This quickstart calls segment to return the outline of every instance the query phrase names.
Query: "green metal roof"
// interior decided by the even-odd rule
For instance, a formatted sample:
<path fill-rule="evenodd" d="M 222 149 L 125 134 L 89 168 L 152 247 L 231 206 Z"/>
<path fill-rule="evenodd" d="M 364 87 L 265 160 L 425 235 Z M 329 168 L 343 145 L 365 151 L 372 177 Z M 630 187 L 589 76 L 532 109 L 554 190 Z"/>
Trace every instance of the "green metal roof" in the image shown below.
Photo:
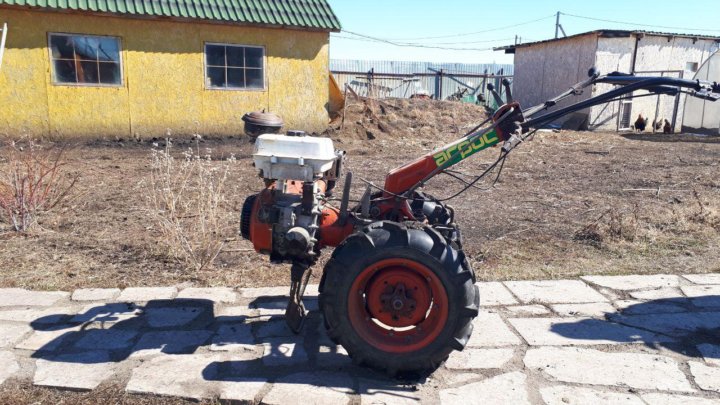
<path fill-rule="evenodd" d="M 97 13 L 107 13 L 125 16 L 149 16 L 183 18 L 245 24 L 255 24 L 292 27 L 331 31 L 340 31 L 341 24 L 326 0 L 0 0 L 0 5 L 8 5 L 56 10 L 70 10 Z"/>

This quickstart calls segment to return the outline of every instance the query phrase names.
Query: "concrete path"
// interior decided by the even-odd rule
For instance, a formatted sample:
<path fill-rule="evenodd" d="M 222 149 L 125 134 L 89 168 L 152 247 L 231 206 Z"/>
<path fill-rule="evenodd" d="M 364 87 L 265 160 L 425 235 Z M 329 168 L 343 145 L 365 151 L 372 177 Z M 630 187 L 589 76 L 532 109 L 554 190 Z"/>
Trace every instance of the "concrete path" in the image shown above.
<path fill-rule="evenodd" d="M 467 349 L 453 354 L 446 364 L 426 380 L 411 383 L 388 380 L 379 374 L 353 365 L 343 349 L 332 344 L 325 334 L 317 307 L 317 287 L 308 287 L 308 307 L 313 310 L 302 335 L 293 335 L 282 320 L 287 289 L 175 288 L 82 289 L 71 292 L 36 292 L 19 289 L 0 289 L 0 384 L 11 378 L 30 379 L 37 385 L 88 391 L 107 381 L 123 384 L 129 392 L 195 398 L 214 398 L 272 404 L 319 403 L 408 404 L 412 403 L 487 404 L 720 404 L 720 274 L 701 275 L 590 276 L 575 280 L 494 282 L 480 283 L 482 309 Z"/>

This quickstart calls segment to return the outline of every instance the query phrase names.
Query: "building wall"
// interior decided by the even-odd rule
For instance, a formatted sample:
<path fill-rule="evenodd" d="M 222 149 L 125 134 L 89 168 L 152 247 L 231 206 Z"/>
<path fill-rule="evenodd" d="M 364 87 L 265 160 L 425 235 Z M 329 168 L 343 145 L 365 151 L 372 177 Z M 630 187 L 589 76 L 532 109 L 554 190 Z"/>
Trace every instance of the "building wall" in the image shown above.
<path fill-rule="evenodd" d="M 541 103 L 568 89 L 573 85 L 587 78 L 588 69 L 594 65 L 595 53 L 597 43 L 595 34 L 589 34 L 583 36 L 550 43 L 543 43 L 525 47 L 516 48 L 514 60 L 515 64 L 515 75 L 513 79 L 514 96 L 521 104 L 525 108 Z M 581 111 L 572 116 L 560 119 L 557 123 L 562 123 L 568 120 L 578 123 L 586 121 L 589 111 Z M 580 96 L 568 99 L 559 103 L 554 109 L 589 98 L 591 91 L 587 91 Z"/>
<path fill-rule="evenodd" d="M 617 71 L 629 74 L 632 70 L 632 62 L 635 44 L 635 37 L 625 37 L 623 38 L 598 38 L 597 51 L 595 57 L 595 66 L 601 74 L 605 74 Z M 619 102 L 615 102 L 591 107 L 589 129 L 617 130 L 617 116 L 619 108 Z M 593 95 L 602 94 L 614 88 L 614 86 L 609 84 L 598 84 L 594 86 Z"/>
<path fill-rule="evenodd" d="M 241 115 L 249 111 L 265 109 L 283 116 L 285 127 L 319 132 L 327 126 L 328 116 L 325 108 L 328 101 L 328 33 L 202 23 L 123 18 L 0 8 L 0 20 L 8 23 L 7 47 L 0 73 L 0 135 L 44 137 L 144 137 L 163 136 L 169 131 L 176 135 L 199 133 L 207 135 L 232 135 L 242 133 Z M 120 38 L 124 83 L 119 87 L 64 86 L 52 84 L 48 45 L 48 32 L 116 36 Z M 204 42 L 265 46 L 266 56 L 266 90 L 205 90 L 204 55 Z"/>
<path fill-rule="evenodd" d="M 696 73 L 686 70 L 686 62 L 694 62 L 700 65 L 718 47 L 714 40 L 694 40 L 690 38 L 683 38 L 649 35 L 645 35 L 637 41 L 637 54 L 634 68 L 637 75 L 650 75 L 691 78 Z M 598 38 L 597 65 L 601 72 L 606 73 L 617 71 L 628 73 L 633 72 L 633 58 L 636 36 L 624 38 Z M 656 119 L 671 121 L 676 102 L 675 96 L 652 96 L 633 99 L 632 104 L 632 123 L 640 113 L 651 122 Z M 617 116 L 620 104 L 614 103 L 593 107 L 591 117 L 591 128 L 611 130 L 617 129 Z M 676 127 L 678 131 L 683 116 L 684 94 L 677 101 L 678 106 Z M 613 86 L 605 84 L 596 85 L 595 94 L 599 94 L 613 88 Z M 644 91 L 637 91 L 634 95 L 648 94 Z"/>

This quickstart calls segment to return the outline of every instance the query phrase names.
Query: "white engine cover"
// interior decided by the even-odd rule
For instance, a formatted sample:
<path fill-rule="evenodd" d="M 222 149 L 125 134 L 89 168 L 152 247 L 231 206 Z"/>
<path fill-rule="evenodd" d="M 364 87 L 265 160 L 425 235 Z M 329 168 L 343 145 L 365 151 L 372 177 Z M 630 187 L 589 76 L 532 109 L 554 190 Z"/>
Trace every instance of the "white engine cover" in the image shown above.
<path fill-rule="evenodd" d="M 337 159 L 332 140 L 328 138 L 323 138 L 308 136 L 292 136 L 272 134 L 262 134 L 255 140 L 255 148 L 253 156 L 255 167 L 261 170 L 264 178 L 292 180 L 312 181 L 321 177 L 323 173 L 331 169 L 335 160 Z"/>

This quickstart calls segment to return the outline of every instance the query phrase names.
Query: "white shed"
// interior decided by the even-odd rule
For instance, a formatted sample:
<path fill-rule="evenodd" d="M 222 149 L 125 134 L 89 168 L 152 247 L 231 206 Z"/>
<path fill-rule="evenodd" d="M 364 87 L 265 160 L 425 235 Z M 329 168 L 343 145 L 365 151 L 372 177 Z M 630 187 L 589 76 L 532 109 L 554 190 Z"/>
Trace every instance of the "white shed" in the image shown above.
<path fill-rule="evenodd" d="M 614 30 L 597 30 L 567 37 L 495 48 L 514 55 L 514 70 L 513 89 L 515 98 L 525 107 L 538 104 L 566 90 L 572 85 L 587 78 L 587 70 L 594 65 L 601 73 L 619 72 L 645 75 L 693 78 L 706 60 L 720 48 L 720 37 L 640 31 Z M 618 101 L 593 107 L 564 118 L 556 123 L 568 128 L 581 129 L 628 130 L 640 113 L 652 122 L 668 120 L 674 130 L 680 130 L 685 102 L 685 95 L 672 96 L 652 96 Z M 585 90 L 583 95 L 558 103 L 559 107 L 606 92 L 614 86 L 607 84 L 600 84 Z M 639 90 L 635 96 L 647 93 Z M 650 124 L 645 131 L 653 131 Z M 719 77 L 709 79 L 720 81 Z"/>

